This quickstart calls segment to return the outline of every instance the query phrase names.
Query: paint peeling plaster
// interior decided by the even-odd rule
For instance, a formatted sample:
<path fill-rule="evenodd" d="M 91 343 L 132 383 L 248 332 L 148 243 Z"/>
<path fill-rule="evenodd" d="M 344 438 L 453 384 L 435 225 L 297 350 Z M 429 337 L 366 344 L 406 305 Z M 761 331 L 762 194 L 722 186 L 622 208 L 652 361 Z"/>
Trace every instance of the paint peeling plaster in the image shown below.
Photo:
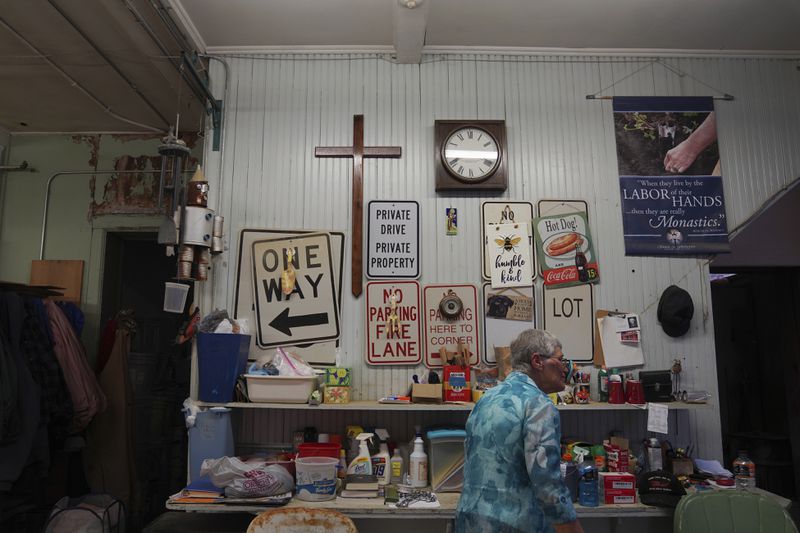
<path fill-rule="evenodd" d="M 157 204 L 161 164 L 161 158 L 154 146 L 154 155 L 123 155 L 114 159 L 114 169 L 121 171 L 106 181 L 103 190 L 102 199 L 98 202 L 96 192 L 96 177 L 92 177 L 90 184 L 91 201 L 88 213 L 89 218 L 105 215 L 130 214 L 156 214 L 162 212 L 164 208 L 159 209 Z M 153 136 L 135 135 L 112 135 L 113 139 L 118 142 L 152 140 Z M 190 157 L 184 168 L 193 168 L 197 163 L 197 158 Z M 199 139 L 195 135 L 185 141 L 191 149 Z M 146 171 L 153 170 L 143 174 L 136 174 L 125 171 Z"/>

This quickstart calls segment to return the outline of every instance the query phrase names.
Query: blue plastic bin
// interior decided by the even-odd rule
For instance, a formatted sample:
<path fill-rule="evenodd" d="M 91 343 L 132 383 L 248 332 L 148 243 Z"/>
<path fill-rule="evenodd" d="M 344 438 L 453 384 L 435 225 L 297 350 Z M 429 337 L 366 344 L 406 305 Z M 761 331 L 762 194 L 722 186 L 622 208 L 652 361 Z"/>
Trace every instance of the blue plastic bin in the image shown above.
<path fill-rule="evenodd" d="M 198 399 L 205 402 L 226 403 L 232 401 L 237 377 L 245 372 L 251 339 L 250 335 L 205 333 L 197 333 L 197 349 L 199 382 Z"/>
<path fill-rule="evenodd" d="M 197 413 L 194 426 L 188 429 L 189 439 L 190 482 L 194 482 L 200 478 L 199 472 L 203 461 L 208 458 L 215 459 L 225 456 L 234 457 L 234 442 L 230 417 L 230 409 L 222 407 L 214 407 L 208 410 Z"/>

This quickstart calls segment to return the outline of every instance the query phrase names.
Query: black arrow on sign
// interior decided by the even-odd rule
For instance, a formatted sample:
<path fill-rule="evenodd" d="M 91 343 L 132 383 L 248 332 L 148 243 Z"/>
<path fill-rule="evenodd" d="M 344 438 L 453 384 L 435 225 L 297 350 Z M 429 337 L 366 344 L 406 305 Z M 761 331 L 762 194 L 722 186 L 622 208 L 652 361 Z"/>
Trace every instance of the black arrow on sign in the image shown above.
<path fill-rule="evenodd" d="M 303 315 L 289 316 L 289 308 L 287 307 L 269 323 L 270 326 L 288 336 L 292 336 L 291 328 L 324 324 L 328 323 L 328 313 L 320 313 Z"/>

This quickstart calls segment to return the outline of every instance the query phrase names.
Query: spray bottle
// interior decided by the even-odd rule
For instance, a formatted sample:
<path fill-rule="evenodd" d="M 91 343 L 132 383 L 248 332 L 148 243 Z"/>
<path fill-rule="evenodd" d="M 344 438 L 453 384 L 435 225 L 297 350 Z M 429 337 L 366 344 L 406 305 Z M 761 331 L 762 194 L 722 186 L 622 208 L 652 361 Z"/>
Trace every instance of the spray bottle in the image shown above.
<path fill-rule="evenodd" d="M 379 452 L 371 457 L 373 472 L 377 477 L 379 485 L 386 485 L 390 484 L 391 472 L 389 463 L 390 459 L 387 443 L 381 441 L 379 445 Z"/>
<path fill-rule="evenodd" d="M 359 451 L 357 456 L 351 462 L 347 470 L 347 475 L 355 474 L 372 475 L 372 464 L 367 442 L 373 435 L 372 433 L 361 433 L 356 436 L 356 438 L 359 442 Z"/>

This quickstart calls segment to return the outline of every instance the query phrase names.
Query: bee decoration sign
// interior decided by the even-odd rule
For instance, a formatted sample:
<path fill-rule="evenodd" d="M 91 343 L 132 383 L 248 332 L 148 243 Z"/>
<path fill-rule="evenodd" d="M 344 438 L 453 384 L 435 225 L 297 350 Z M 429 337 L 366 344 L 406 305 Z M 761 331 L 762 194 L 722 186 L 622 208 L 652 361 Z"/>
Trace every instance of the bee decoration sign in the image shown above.
<path fill-rule="evenodd" d="M 491 284 L 492 288 L 530 286 L 533 272 L 531 249 L 529 245 L 529 225 L 525 222 L 518 223 L 490 224 L 486 226 L 487 246 L 491 254 Z"/>

